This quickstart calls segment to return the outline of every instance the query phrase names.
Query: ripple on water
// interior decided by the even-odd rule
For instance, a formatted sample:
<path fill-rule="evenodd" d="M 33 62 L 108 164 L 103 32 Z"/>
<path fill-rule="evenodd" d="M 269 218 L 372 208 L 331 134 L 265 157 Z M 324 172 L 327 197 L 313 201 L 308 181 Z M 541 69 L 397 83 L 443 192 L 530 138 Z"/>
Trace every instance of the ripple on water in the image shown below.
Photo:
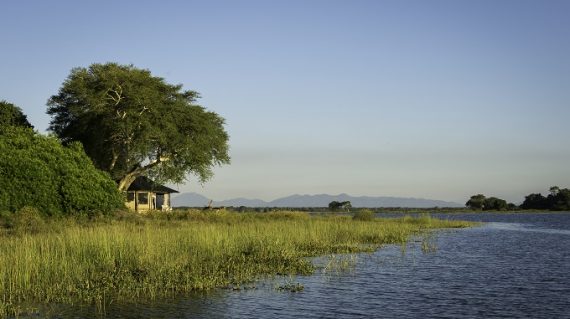
<path fill-rule="evenodd" d="M 566 235 L 570 235 L 570 229 L 542 228 L 532 224 L 509 223 L 501 222 L 491 222 L 486 225 L 486 227 L 493 228 L 501 230 L 514 231 L 531 232 L 535 232 L 549 234 Z"/>

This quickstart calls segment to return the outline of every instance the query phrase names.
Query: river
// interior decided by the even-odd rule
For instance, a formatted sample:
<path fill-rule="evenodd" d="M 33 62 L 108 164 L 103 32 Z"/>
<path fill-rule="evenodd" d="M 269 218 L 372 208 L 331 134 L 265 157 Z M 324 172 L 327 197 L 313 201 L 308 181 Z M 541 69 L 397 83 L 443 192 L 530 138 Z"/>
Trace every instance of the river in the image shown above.
<path fill-rule="evenodd" d="M 253 288 L 236 291 L 226 290 L 192 294 L 149 304 L 110 305 L 101 313 L 90 307 L 55 308 L 47 314 L 34 317 L 67 318 L 333 318 L 570 318 L 570 213 L 453 213 L 432 216 L 485 222 L 482 226 L 468 229 L 438 231 L 435 235 L 411 241 L 406 247 L 388 246 L 373 253 L 354 256 L 343 256 L 349 265 L 336 270 L 318 269 L 314 275 L 261 281 Z M 275 287 L 291 284 L 304 287 L 300 292 L 281 291 Z"/>

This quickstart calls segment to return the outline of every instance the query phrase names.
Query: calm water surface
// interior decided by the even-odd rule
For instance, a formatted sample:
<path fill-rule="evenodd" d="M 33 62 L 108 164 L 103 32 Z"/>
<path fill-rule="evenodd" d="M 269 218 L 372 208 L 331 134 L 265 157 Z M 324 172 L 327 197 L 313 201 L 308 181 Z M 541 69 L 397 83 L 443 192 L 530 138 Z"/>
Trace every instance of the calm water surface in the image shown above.
<path fill-rule="evenodd" d="M 334 318 L 570 318 L 570 213 L 506 214 L 479 213 L 475 214 L 442 214 L 437 217 L 469 220 L 485 222 L 484 226 L 470 229 L 442 231 L 429 238 L 429 252 L 422 252 L 422 239 L 418 238 L 405 247 L 389 246 L 374 253 L 358 255 L 350 270 L 341 272 L 317 270 L 314 276 L 275 279 L 258 283 L 255 289 L 236 291 L 222 290 L 204 294 L 195 294 L 151 304 L 139 304 L 127 306 L 109 305 L 102 316 L 92 308 L 72 308 L 60 309 L 38 317 L 65 318 Z M 301 283 L 305 290 L 296 293 L 279 291 L 274 288 L 285 283 Z"/>

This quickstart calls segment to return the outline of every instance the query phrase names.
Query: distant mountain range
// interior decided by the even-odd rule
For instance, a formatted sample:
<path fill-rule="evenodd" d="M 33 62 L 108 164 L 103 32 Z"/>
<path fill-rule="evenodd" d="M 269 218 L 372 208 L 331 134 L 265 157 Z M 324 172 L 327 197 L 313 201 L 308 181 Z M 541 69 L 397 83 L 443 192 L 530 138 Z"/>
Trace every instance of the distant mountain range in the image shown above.
<path fill-rule="evenodd" d="M 387 197 L 355 196 L 351 196 L 347 194 L 331 195 L 323 194 L 317 195 L 293 195 L 273 200 L 269 202 L 257 199 L 238 198 L 213 202 L 213 206 L 237 207 L 241 206 L 252 207 L 327 207 L 330 202 L 335 201 L 350 201 L 353 207 L 396 207 L 419 208 L 442 207 L 463 207 L 463 205 L 454 202 L 417 198 Z M 207 206 L 210 200 L 206 197 L 196 193 L 182 193 L 172 198 L 172 205 L 175 207 L 185 206 L 190 207 L 202 207 Z"/>

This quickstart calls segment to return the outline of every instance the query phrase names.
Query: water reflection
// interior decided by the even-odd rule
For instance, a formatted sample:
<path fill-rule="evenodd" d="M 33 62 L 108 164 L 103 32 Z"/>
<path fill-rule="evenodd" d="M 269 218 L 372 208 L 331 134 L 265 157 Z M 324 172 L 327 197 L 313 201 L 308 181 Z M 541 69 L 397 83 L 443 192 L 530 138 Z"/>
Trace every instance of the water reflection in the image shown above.
<path fill-rule="evenodd" d="M 138 302 L 134 301 L 129 304 L 115 304 L 113 303 L 101 306 L 89 305 L 84 305 L 72 306 L 54 305 L 38 309 L 41 312 L 27 318 L 137 318 L 212 318 L 212 310 L 216 309 L 226 296 L 228 292 L 220 290 L 215 291 L 192 293 L 176 298 L 164 299 L 154 302 Z"/>

